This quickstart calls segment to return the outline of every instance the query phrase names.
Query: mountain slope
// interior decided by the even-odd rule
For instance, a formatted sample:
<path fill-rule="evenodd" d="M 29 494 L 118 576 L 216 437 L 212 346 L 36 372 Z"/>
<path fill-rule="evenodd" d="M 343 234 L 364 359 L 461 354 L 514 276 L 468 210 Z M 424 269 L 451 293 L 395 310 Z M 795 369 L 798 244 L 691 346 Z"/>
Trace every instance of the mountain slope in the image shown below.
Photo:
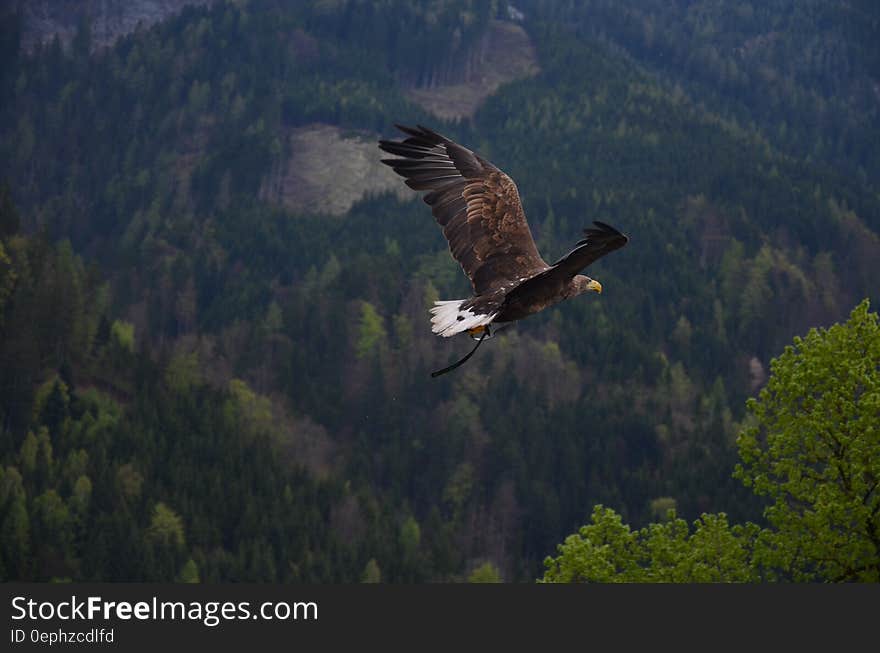
<path fill-rule="evenodd" d="M 139 28 L 145 28 L 178 13 L 185 7 L 208 4 L 211 0 L 92 0 L 73 2 L 65 0 L 12 0 L 10 7 L 18 13 L 21 24 L 21 47 L 30 52 L 39 44 L 48 42 L 57 36 L 64 43 L 70 43 L 82 25 L 88 25 L 92 47 L 102 47 L 111 45 L 119 38 Z"/>
<path fill-rule="evenodd" d="M 99 264 L 109 281 L 103 313 L 131 325 L 145 362 L 120 386 L 150 388 L 150 398 L 130 418 L 166 440 L 186 418 L 206 434 L 197 414 L 243 398 L 249 412 L 220 423 L 217 442 L 196 440 L 220 465 L 247 479 L 269 457 L 302 480 L 301 511 L 284 524 L 285 538 L 300 524 L 309 541 L 288 548 L 270 520 L 254 520 L 254 538 L 233 564 L 224 565 L 242 532 L 222 514 L 199 517 L 203 497 L 224 495 L 218 477 L 157 476 L 138 517 L 144 529 L 161 501 L 201 534 L 174 561 L 181 566 L 191 557 L 210 579 L 357 579 L 372 558 L 388 581 L 459 579 L 488 558 L 511 580 L 534 579 L 545 555 L 599 503 L 613 507 L 631 523 L 644 522 L 671 499 L 686 518 L 724 509 L 734 520 L 760 513 L 752 498 L 729 477 L 743 401 L 761 385 L 771 357 L 798 332 L 839 319 L 864 295 L 877 300 L 880 204 L 864 157 L 864 176 L 835 168 L 836 156 L 810 156 L 766 130 L 789 106 L 751 108 L 749 94 L 731 99 L 703 82 L 676 85 L 675 71 L 641 59 L 607 36 L 627 23 L 631 6 L 604 5 L 587 30 L 565 3 L 529 3 L 522 26 L 537 53 L 537 74 L 499 86 L 469 120 L 445 124 L 410 99 L 436 72 L 461 63 L 496 18 L 479 2 L 298 4 L 267 1 L 195 8 L 96 54 L 50 47 L 16 61 L 0 80 L 12 101 L 0 108 L 0 176 L 9 180 L 25 230 L 70 239 L 76 252 Z M 432 381 L 428 372 L 461 355 L 461 345 L 431 336 L 426 311 L 435 299 L 463 296 L 469 291 L 426 207 L 380 183 L 379 194 L 363 194 L 362 168 L 330 167 L 305 194 L 295 138 L 321 124 L 324 147 L 339 157 L 357 133 L 357 157 L 370 152 L 365 134 L 391 134 L 393 122 L 429 124 L 479 151 L 514 177 L 541 250 L 548 260 L 565 253 L 593 218 L 609 222 L 631 235 L 629 246 L 590 271 L 606 287 L 602 297 L 570 301 L 495 339 L 454 376 Z M 17 467 L 27 434 L 42 424 L 27 404 L 4 427 L 3 464 Z M 28 405 L 64 361 L 34 358 L 16 363 L 28 379 Z M 849 137 L 871 139 L 871 114 L 847 102 Z M 240 469 L 235 434 L 258 423 L 264 435 Z M 118 454 L 152 470 L 159 459 L 133 439 Z M 344 187 L 332 211 L 322 211 L 313 189 Z M 81 383 L 96 383 L 86 355 L 71 360 Z M 673 21 L 682 7 L 651 5 L 659 20 Z M 73 486 L 42 484 L 69 501 Z M 322 162 L 320 142 L 303 156 Z M 316 527 L 317 514 L 332 524 L 332 533 Z M 836 143 L 840 132 L 815 128 Z M 112 578 L 135 577 L 128 567 Z"/>

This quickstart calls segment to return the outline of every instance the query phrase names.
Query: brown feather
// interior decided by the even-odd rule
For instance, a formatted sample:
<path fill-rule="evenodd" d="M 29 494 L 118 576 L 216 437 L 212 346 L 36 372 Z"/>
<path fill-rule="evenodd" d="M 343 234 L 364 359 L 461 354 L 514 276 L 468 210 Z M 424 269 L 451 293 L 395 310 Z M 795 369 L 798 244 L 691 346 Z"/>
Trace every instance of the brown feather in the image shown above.
<path fill-rule="evenodd" d="M 417 190 L 429 191 L 424 197 L 449 243 L 450 251 L 469 278 L 477 295 L 489 294 L 512 286 L 549 268 L 537 250 L 524 213 L 516 186 L 510 177 L 489 162 L 468 149 L 423 126 L 414 128 L 397 125 L 409 137 L 401 142 L 382 140 L 379 147 L 385 151 L 405 158 L 381 160 L 406 179 L 406 185 Z"/>

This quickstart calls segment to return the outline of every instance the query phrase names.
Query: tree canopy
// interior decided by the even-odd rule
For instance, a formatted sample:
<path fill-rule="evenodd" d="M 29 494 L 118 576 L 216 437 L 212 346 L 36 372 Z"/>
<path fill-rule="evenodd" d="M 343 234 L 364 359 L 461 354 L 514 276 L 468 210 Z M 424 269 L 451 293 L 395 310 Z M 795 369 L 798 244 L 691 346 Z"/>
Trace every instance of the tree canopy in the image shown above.
<path fill-rule="evenodd" d="M 557 558 L 546 558 L 544 582 L 742 582 L 765 580 L 878 582 L 880 573 L 880 322 L 865 300 L 853 310 L 847 322 L 824 329 L 813 329 L 772 361 L 769 381 L 756 398 L 747 402 L 753 421 L 737 438 L 741 460 L 734 475 L 771 502 L 764 512 L 768 525 L 763 529 L 752 523 L 730 526 L 725 514 L 703 514 L 690 528 L 670 510 L 669 519 L 633 532 L 612 509 L 596 506 L 590 523 L 559 545 Z"/>
<path fill-rule="evenodd" d="M 799 338 L 771 363 L 769 384 L 747 405 L 756 423 L 742 432 L 737 441 L 742 462 L 734 474 L 771 503 L 764 513 L 771 528 L 764 531 L 757 562 L 787 579 L 880 582 L 880 326 L 877 313 L 870 313 L 867 300 L 854 309 L 847 322 L 824 329 L 813 329 L 803 338 Z"/>

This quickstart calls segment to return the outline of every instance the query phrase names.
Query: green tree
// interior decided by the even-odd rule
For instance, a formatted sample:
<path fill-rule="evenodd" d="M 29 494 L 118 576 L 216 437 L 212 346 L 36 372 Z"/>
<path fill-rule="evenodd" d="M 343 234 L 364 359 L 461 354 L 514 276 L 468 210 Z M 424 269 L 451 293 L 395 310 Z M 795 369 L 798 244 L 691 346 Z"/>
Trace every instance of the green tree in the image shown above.
<path fill-rule="evenodd" d="M 0 467 L 0 527 L 0 574 L 3 580 L 23 578 L 26 574 L 28 565 L 31 559 L 30 536 L 31 527 L 26 504 L 26 495 L 21 474 L 12 466 L 4 468 Z"/>
<path fill-rule="evenodd" d="M 133 352 L 135 346 L 134 325 L 130 323 L 120 320 L 115 320 L 111 327 L 111 335 L 121 348 L 129 352 Z"/>
<path fill-rule="evenodd" d="M 468 577 L 468 583 L 502 583 L 502 578 L 500 572 L 496 566 L 491 562 L 487 561 L 473 570 Z"/>
<path fill-rule="evenodd" d="M 780 571 L 782 577 L 802 581 L 880 581 L 880 386 L 880 329 L 877 313 L 870 313 L 867 299 L 853 310 L 848 321 L 825 329 L 812 329 L 805 338 L 799 338 L 771 363 L 771 378 L 757 399 L 748 400 L 748 408 L 756 423 L 742 432 L 738 440 L 741 462 L 734 474 L 758 494 L 771 499 L 765 515 L 772 528 L 765 532 L 758 551 L 760 563 Z"/>
<path fill-rule="evenodd" d="M 198 567 L 194 560 L 191 558 L 186 562 L 181 570 L 178 580 L 180 583 L 195 584 L 200 582 Z"/>
<path fill-rule="evenodd" d="M 87 510 L 91 499 L 93 486 L 90 478 L 85 475 L 81 475 L 76 481 L 73 488 L 70 500 L 71 507 L 76 515 L 83 515 Z"/>
<path fill-rule="evenodd" d="M 51 432 L 56 433 L 66 417 L 68 416 L 69 404 L 69 399 L 68 388 L 57 376 L 50 388 L 45 400 L 42 404 L 40 412 L 40 419 L 41 423 L 47 426 Z"/>
<path fill-rule="evenodd" d="M 634 532 L 614 510 L 600 506 L 595 506 L 590 524 L 582 527 L 577 534 L 570 535 L 558 548 L 559 556 L 546 558 L 543 582 L 747 582 L 758 580 L 750 563 L 758 529 L 755 525 L 731 526 L 723 513 L 715 515 L 705 514 L 694 523 L 692 532 L 685 520 L 676 517 L 674 511 L 670 511 L 668 521 L 653 524 Z"/>
<path fill-rule="evenodd" d="M 117 469 L 116 478 L 116 489 L 119 494 L 127 499 L 135 499 L 140 496 L 144 480 L 143 476 L 138 472 L 132 464 L 128 463 L 122 465 Z"/>
<path fill-rule="evenodd" d="M 231 422 L 240 424 L 247 433 L 272 433 L 274 424 L 270 399 L 255 392 L 246 382 L 239 379 L 231 379 L 228 385 L 230 396 L 223 409 Z"/>
<path fill-rule="evenodd" d="M 165 370 L 165 380 L 168 387 L 177 393 L 182 394 L 190 390 L 193 386 L 197 385 L 202 381 L 201 376 L 201 370 L 199 366 L 199 360 L 197 352 L 187 352 L 181 351 L 172 356 Z"/>
<path fill-rule="evenodd" d="M 361 583 L 373 584 L 381 582 L 381 570 L 375 558 L 371 558 L 365 566 L 361 576 Z"/>
<path fill-rule="evenodd" d="M 19 455 L 19 464 L 26 475 L 33 473 L 36 468 L 37 455 L 39 447 L 39 443 L 37 437 L 29 430 L 20 448 Z"/>
<path fill-rule="evenodd" d="M 544 582 L 701 582 L 769 580 L 877 582 L 880 578 L 880 386 L 880 324 L 866 299 L 853 310 L 848 321 L 825 329 L 813 329 L 771 362 L 771 378 L 757 399 L 746 402 L 753 421 L 737 438 L 741 460 L 733 474 L 759 495 L 772 500 L 764 513 L 770 527 L 761 530 L 756 525 L 730 526 L 724 514 L 703 514 L 690 531 L 686 522 L 669 511 L 669 520 L 633 532 L 613 510 L 596 505 L 591 522 L 558 546 L 559 556 L 546 558 Z"/>
<path fill-rule="evenodd" d="M 156 504 L 153 512 L 150 526 L 147 532 L 150 539 L 158 544 L 176 548 L 183 548 L 185 544 L 185 539 L 183 523 L 181 518 L 169 507 L 165 504 L 161 502 Z"/>
<path fill-rule="evenodd" d="M 384 340 L 386 336 L 383 318 L 377 311 L 373 305 L 368 302 L 362 302 L 361 307 L 361 312 L 356 347 L 356 354 L 357 358 L 362 359 L 372 354 L 377 348 L 380 342 Z"/>
<path fill-rule="evenodd" d="M 36 552 L 39 573 L 54 572 L 47 575 L 56 576 L 69 570 L 69 564 L 61 563 L 72 551 L 73 536 L 72 527 L 72 516 L 67 505 L 54 489 L 49 489 L 35 499 L 33 505 L 33 540 Z"/>

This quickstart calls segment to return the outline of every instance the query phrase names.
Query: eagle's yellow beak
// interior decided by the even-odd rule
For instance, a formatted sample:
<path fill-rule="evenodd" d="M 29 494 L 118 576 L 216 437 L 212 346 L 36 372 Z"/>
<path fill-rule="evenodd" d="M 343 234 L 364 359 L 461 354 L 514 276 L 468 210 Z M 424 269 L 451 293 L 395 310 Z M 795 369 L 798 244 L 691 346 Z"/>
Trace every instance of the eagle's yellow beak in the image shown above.
<path fill-rule="evenodd" d="M 591 280 L 587 287 L 588 290 L 592 290 L 600 294 L 602 293 L 602 286 L 599 282 L 595 280 Z"/>

